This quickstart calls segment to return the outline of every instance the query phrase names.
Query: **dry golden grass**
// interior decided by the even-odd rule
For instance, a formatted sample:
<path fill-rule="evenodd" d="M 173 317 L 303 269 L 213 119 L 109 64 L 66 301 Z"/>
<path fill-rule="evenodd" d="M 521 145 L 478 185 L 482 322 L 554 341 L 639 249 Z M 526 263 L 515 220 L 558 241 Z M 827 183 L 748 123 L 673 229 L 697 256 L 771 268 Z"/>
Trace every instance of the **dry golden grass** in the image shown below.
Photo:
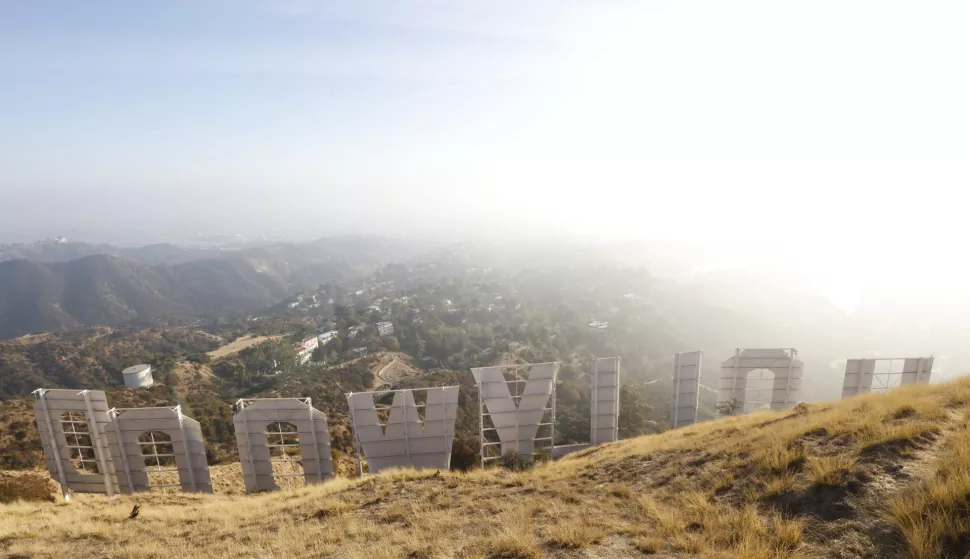
<path fill-rule="evenodd" d="M 568 521 L 564 521 L 551 527 L 546 538 L 547 546 L 568 549 L 581 549 L 601 542 L 607 533 L 601 527 L 589 524 L 587 519 L 574 518 Z"/>
<path fill-rule="evenodd" d="M 54 502 L 53 492 L 58 489 L 45 471 L 15 471 L 9 472 L 0 470 L 0 504 L 21 501 L 45 501 Z"/>
<path fill-rule="evenodd" d="M 633 545 L 634 549 L 648 555 L 658 553 L 662 547 L 659 539 L 651 537 L 642 536 L 635 538 Z"/>
<path fill-rule="evenodd" d="M 807 461 L 807 466 L 812 480 L 815 485 L 822 486 L 837 487 L 843 485 L 846 481 L 850 473 L 858 461 L 858 457 L 850 455 L 836 455 L 832 456 L 810 457 Z"/>
<path fill-rule="evenodd" d="M 933 473 L 919 484 L 902 493 L 889 502 L 889 515 L 903 533 L 911 558 L 926 559 L 948 556 L 965 556 L 970 538 L 970 425 L 965 417 L 959 426 L 948 440 L 942 453 L 938 458 Z"/>
<path fill-rule="evenodd" d="M 361 479 L 339 478 L 328 483 L 251 496 L 242 495 L 239 467 L 212 468 L 217 495 L 147 494 L 109 499 L 79 494 L 71 504 L 16 503 L 0 507 L 0 540 L 3 552 L 12 556 L 73 558 L 88 557 L 221 557 L 462 558 L 531 558 L 588 552 L 607 557 L 637 554 L 671 554 L 714 558 L 793 559 L 832 555 L 833 539 L 818 535 L 824 522 L 815 514 L 831 504 L 820 489 L 838 491 L 883 473 L 889 467 L 910 464 L 910 481 L 884 480 L 859 496 L 888 511 L 879 521 L 896 528 L 906 548 L 880 550 L 879 556 L 939 557 L 970 535 L 970 432 L 965 417 L 970 396 L 970 380 L 948 385 L 912 388 L 804 408 L 784 414 L 762 413 L 692 426 L 681 430 L 600 446 L 518 474 L 493 470 L 458 473 L 397 470 Z M 134 503 L 141 504 L 141 514 L 135 521 L 126 519 Z"/>

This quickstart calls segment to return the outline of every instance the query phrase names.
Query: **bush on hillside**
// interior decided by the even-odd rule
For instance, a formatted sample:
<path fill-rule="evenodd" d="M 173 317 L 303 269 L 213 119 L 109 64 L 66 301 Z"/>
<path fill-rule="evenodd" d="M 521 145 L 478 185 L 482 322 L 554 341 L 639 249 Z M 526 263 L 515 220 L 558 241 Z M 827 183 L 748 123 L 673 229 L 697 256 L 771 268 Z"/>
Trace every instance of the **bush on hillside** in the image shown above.
<path fill-rule="evenodd" d="M 197 353 L 186 356 L 187 361 L 198 364 L 207 364 L 211 362 L 211 358 L 208 353 Z"/>
<path fill-rule="evenodd" d="M 54 501 L 51 491 L 51 486 L 48 477 L 34 474 L 26 474 L 14 475 L 0 471 L 0 503 L 11 503 L 19 500 L 26 501 Z"/>
<path fill-rule="evenodd" d="M 501 467 L 511 471 L 525 471 L 531 469 L 534 465 L 534 461 L 529 459 L 514 452 L 510 452 L 503 455 L 499 460 Z"/>
<path fill-rule="evenodd" d="M 451 463 L 451 470 L 466 471 L 480 465 L 479 450 L 479 443 L 478 438 L 466 433 L 456 433 L 452 448 Z"/>

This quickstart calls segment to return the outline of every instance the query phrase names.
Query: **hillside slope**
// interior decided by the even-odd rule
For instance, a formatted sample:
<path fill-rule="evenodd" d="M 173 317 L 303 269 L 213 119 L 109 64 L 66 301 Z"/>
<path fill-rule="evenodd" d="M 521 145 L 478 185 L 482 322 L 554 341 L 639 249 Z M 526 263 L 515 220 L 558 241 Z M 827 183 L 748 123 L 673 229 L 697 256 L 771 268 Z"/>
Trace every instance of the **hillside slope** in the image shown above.
<path fill-rule="evenodd" d="M 333 237 L 306 243 L 281 243 L 236 250 L 190 249 L 165 244 L 134 248 L 122 248 L 81 243 L 44 242 L 27 245 L 0 245 L 0 339 L 40 332 L 55 331 L 93 325 L 116 325 L 136 319 L 148 320 L 172 316 L 212 316 L 255 311 L 277 304 L 300 289 L 314 289 L 326 282 L 348 280 L 366 275 L 391 258 L 411 254 L 413 249 L 402 243 L 364 237 Z"/>
<path fill-rule="evenodd" d="M 211 350 L 221 344 L 220 338 L 201 330 L 189 328 L 145 329 L 135 331 L 98 327 L 83 331 L 61 334 L 49 334 L 0 342 L 0 400 L 18 397 L 28 397 L 37 387 L 101 389 L 123 385 L 121 370 L 136 363 L 155 362 L 159 366 L 165 356 L 189 355 Z M 156 381 L 164 378 L 164 367 L 156 366 Z"/>
<path fill-rule="evenodd" d="M 144 495 L 110 500 L 96 496 L 79 496 L 70 506 L 20 503 L 0 507 L 0 549 L 14 557 L 304 557 L 329 556 L 361 558 L 418 557 L 624 557 L 645 554 L 658 557 L 843 558 L 963 557 L 970 541 L 968 498 L 970 491 L 970 383 L 969 379 L 947 385 L 915 387 L 818 406 L 802 406 L 785 414 L 765 413 L 707 423 L 676 431 L 606 445 L 521 473 L 493 470 L 467 473 L 391 472 L 362 479 L 339 479 L 321 486 L 253 496 Z M 126 520 L 134 502 L 141 503 L 141 516 Z"/>
<path fill-rule="evenodd" d="M 116 325 L 135 318 L 145 319 L 169 315 L 192 315 L 246 311 L 274 304 L 288 294 L 290 286 L 285 279 L 262 266 L 244 259 L 227 259 L 154 266 L 150 266 L 115 256 L 95 255 L 64 263 L 43 263 L 25 260 L 0 261 L 0 338 L 8 338 L 30 333 L 73 328 L 84 325 Z"/>

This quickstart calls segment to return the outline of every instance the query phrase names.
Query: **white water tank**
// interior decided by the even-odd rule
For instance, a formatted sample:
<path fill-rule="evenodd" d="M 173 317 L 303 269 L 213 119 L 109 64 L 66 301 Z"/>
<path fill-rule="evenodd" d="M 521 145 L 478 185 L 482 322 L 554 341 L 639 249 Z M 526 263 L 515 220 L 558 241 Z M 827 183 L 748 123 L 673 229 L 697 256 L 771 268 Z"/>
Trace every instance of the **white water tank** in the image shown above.
<path fill-rule="evenodd" d="M 151 366 L 147 364 L 140 364 L 124 369 L 122 372 L 125 385 L 129 388 L 138 388 L 149 387 L 153 385 L 153 378 L 151 372 Z"/>

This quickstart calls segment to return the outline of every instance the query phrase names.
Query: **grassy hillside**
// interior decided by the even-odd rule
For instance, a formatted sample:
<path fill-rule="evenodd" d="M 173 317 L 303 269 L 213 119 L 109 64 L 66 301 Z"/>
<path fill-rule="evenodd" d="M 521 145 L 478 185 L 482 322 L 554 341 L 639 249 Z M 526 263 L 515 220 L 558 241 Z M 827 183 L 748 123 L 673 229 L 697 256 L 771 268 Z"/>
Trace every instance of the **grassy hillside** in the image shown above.
<path fill-rule="evenodd" d="M 229 495 L 233 482 L 219 483 L 220 495 L 144 495 L 109 500 L 96 496 L 79 496 L 71 505 L 20 503 L 0 507 L 0 549 L 14 557 L 309 557 L 324 556 L 381 558 L 390 557 L 624 557 L 628 556 L 782 558 L 964 557 L 970 542 L 970 379 L 947 385 L 915 387 L 828 404 L 804 406 L 785 414 L 766 413 L 728 419 L 603 446 L 521 473 L 492 470 L 464 474 L 404 471 L 358 479 L 341 478 L 321 486 L 253 496 Z M 133 503 L 141 503 L 141 516 L 127 520 Z"/>
<path fill-rule="evenodd" d="M 123 385 L 121 370 L 137 363 L 156 363 L 156 381 L 165 382 L 167 374 L 160 362 L 166 358 L 174 359 L 178 356 L 196 354 L 214 349 L 223 342 L 220 338 L 201 330 L 190 328 L 166 328 L 134 330 L 100 327 L 68 333 L 47 334 L 0 342 L 0 399 L 28 396 L 37 387 L 58 388 L 98 389 Z"/>

